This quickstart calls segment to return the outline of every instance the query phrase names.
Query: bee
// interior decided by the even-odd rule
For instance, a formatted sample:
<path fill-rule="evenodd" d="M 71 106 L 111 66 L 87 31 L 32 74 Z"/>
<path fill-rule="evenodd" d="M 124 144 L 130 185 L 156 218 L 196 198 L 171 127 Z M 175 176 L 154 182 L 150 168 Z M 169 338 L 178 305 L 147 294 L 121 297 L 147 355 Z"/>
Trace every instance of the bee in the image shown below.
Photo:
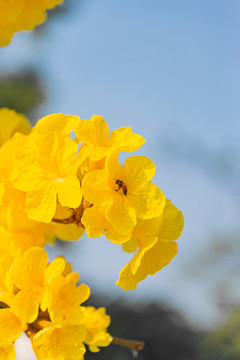
<path fill-rule="evenodd" d="M 118 189 L 114 191 L 118 191 L 122 189 L 124 195 L 127 195 L 127 187 L 125 183 L 121 180 L 119 180 L 119 179 L 115 181 L 115 184 L 118 185 Z"/>

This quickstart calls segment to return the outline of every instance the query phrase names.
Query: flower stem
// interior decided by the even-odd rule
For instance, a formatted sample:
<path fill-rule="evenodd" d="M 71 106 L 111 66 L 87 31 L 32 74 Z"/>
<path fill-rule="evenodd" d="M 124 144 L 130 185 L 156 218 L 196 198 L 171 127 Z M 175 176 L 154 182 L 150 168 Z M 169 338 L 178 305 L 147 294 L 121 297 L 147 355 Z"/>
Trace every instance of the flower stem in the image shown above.
<path fill-rule="evenodd" d="M 144 342 L 136 341 L 132 340 L 128 340 L 116 337 L 113 337 L 112 343 L 122 346 L 127 347 L 132 351 L 133 355 L 133 356 L 137 356 L 139 351 L 142 350 L 145 344 Z"/>

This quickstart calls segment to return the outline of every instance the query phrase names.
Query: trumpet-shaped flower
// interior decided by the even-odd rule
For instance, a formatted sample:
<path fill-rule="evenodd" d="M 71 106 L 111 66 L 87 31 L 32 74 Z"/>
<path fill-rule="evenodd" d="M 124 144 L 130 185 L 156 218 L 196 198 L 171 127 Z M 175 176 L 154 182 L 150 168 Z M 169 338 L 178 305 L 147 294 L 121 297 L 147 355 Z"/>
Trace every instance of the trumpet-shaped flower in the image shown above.
<path fill-rule="evenodd" d="M 82 322 L 84 318 L 85 314 L 85 308 L 80 306 L 83 302 L 87 300 L 90 294 L 90 288 L 84 284 L 80 284 L 77 288 L 76 285 L 80 277 L 78 273 L 71 273 L 64 277 L 61 275 L 57 275 L 52 278 L 49 282 L 48 286 L 50 295 L 49 302 L 48 310 L 52 321 L 59 324 L 67 321 L 73 324 L 78 324 Z"/>
<path fill-rule="evenodd" d="M 107 346 L 111 343 L 112 339 L 111 335 L 107 332 L 107 328 L 110 324 L 111 320 L 109 315 L 106 314 L 106 308 L 100 308 L 96 309 L 93 307 L 86 307 L 87 314 L 84 320 L 84 323 L 86 327 L 87 332 L 87 336 L 84 342 L 89 346 L 89 351 L 96 352 L 100 351 L 99 346 Z"/>
<path fill-rule="evenodd" d="M 76 136 L 79 142 L 82 142 L 87 149 L 90 160 L 95 162 L 100 160 L 104 158 L 108 155 L 113 151 L 121 151 L 130 152 L 135 151 L 141 147 L 145 141 L 142 136 L 134 133 L 132 133 L 132 127 L 126 127 L 114 130 L 109 137 L 109 129 L 107 124 L 103 118 L 99 115 L 95 115 L 89 120 L 80 120 L 77 125 L 75 131 Z"/>
<path fill-rule="evenodd" d="M 0 46 L 5 46 L 9 44 L 14 34 L 15 33 L 22 30 L 32 30 L 38 25 L 44 22 L 46 18 L 46 10 L 51 9 L 59 4 L 64 0 L 40 0 L 36 1 L 30 0 L 0 0 Z"/>
<path fill-rule="evenodd" d="M 1 326 L 0 327 L 0 360 L 14 360 L 16 355 L 15 349 L 13 343 L 13 342 L 19 338 L 22 332 L 26 330 L 26 323 L 21 319 L 16 316 L 11 310 L 12 309 L 6 308 L 8 309 L 0 309 L 0 322 Z"/>
<path fill-rule="evenodd" d="M 1 326 L 0 327 L 0 342 L 13 342 L 19 338 L 22 332 L 22 331 L 26 330 L 26 322 L 16 316 L 11 310 L 12 309 L 6 308 L 8 309 L 0 309 L 0 322 Z"/>
<path fill-rule="evenodd" d="M 54 324 L 51 326 L 45 328 L 37 333 L 32 339 L 33 345 L 34 350 L 37 356 L 38 360 L 82 360 L 85 352 L 85 346 L 82 344 L 86 336 L 86 330 L 84 325 Z"/>
<path fill-rule="evenodd" d="M 45 270 L 47 266 L 48 261 L 48 257 L 46 252 L 42 248 L 34 247 L 29 249 L 25 252 L 21 258 L 15 260 L 10 271 L 11 277 L 14 283 L 20 291 L 16 294 L 12 301 L 11 306 L 14 313 L 25 320 L 30 323 L 36 319 L 38 315 L 39 305 L 43 302 L 46 290 L 45 283 Z"/>
<path fill-rule="evenodd" d="M 164 210 L 161 216 L 153 219 L 146 220 L 144 224 L 139 226 L 134 229 L 132 239 L 123 245 L 127 251 L 137 250 L 137 252 L 132 259 L 121 271 L 118 280 L 116 284 L 125 290 L 134 290 L 139 282 L 146 278 L 148 275 L 152 275 L 159 271 L 170 262 L 177 253 L 177 244 L 175 241 L 180 235 L 184 225 L 184 221 L 182 213 L 168 200 L 167 201 Z"/>
<path fill-rule="evenodd" d="M 131 232 L 137 222 L 137 218 L 144 219 L 149 219 L 158 216 L 162 213 L 165 203 L 165 197 L 158 187 L 150 182 L 155 173 L 155 165 L 151 160 L 143 156 L 133 156 L 126 159 L 123 167 L 118 162 L 118 152 L 108 158 L 106 165 L 106 169 L 92 171 L 84 177 L 82 185 L 83 189 L 83 195 L 86 200 L 95 205 L 102 206 L 106 206 L 105 216 L 116 230 L 125 234 Z"/>
<path fill-rule="evenodd" d="M 66 311 L 62 308 L 60 308 L 61 311 L 56 316 L 55 311 L 59 304 L 59 301 L 62 301 L 61 306 L 64 305 L 64 296 L 66 297 L 65 302 L 66 307 L 74 304 L 75 299 L 72 299 L 72 304 L 68 304 L 67 292 L 76 282 L 76 274 L 70 276 L 71 269 L 62 257 L 58 257 L 48 264 L 48 257 L 46 251 L 39 247 L 32 247 L 26 251 L 21 257 L 14 260 L 10 270 L 10 276 L 12 281 L 19 290 L 13 298 L 11 302 L 11 307 L 15 314 L 26 320 L 29 323 L 35 321 L 38 315 L 39 305 L 40 305 L 42 311 L 46 311 L 50 302 L 52 306 L 51 311 L 53 315 L 59 318 L 64 315 Z M 89 291 L 85 284 L 81 288 L 81 294 L 78 298 L 78 300 L 85 299 L 86 293 Z M 51 280 L 56 277 L 59 281 L 59 285 L 57 282 L 51 284 Z M 71 288 L 71 294 L 77 296 Z M 64 276 L 67 276 L 66 281 L 64 280 Z M 51 291 L 48 290 L 50 286 Z"/>
<path fill-rule="evenodd" d="M 106 207 L 102 206 L 98 206 L 94 205 L 94 206 L 87 208 L 84 212 L 81 221 L 85 228 L 87 234 L 89 238 L 94 238 L 99 237 L 104 234 L 107 239 L 114 243 L 121 244 L 127 241 L 131 238 L 132 231 L 122 232 L 117 231 L 113 226 L 107 219 L 105 216 L 106 211 Z"/>
<path fill-rule="evenodd" d="M 52 219 L 56 211 L 57 201 L 63 206 L 75 208 L 80 205 L 82 198 L 82 192 L 77 174 L 77 170 L 81 162 L 77 154 L 78 147 L 76 143 L 68 137 L 64 137 L 57 133 L 51 132 L 39 138 L 37 144 L 31 138 L 17 136 L 14 140 L 19 146 L 17 147 L 14 143 L 16 150 L 12 159 L 12 164 L 9 177 L 11 182 L 16 189 L 26 192 L 26 210 L 29 217 L 34 220 L 49 223 Z M 7 149 L 12 144 L 5 144 Z"/>
<path fill-rule="evenodd" d="M 1 237 L 8 247 L 9 252 L 14 256 L 20 256 L 25 251 L 32 246 L 43 246 L 47 241 L 52 242 L 54 238 L 54 232 L 55 228 L 52 224 L 48 224 L 37 222 L 28 218 L 25 208 L 25 200 L 26 194 L 13 188 L 9 184 L 5 184 L 4 190 L 5 190 L 0 209 L 0 225 L 2 226 L 4 233 L 0 234 Z"/>

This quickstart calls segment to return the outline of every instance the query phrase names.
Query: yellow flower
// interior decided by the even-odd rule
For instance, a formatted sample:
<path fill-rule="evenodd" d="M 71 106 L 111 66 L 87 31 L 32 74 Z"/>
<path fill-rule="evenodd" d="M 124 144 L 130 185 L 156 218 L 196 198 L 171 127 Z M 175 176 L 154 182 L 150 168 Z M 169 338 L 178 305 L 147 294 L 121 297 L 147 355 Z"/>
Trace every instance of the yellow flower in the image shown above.
<path fill-rule="evenodd" d="M 7 108 L 0 108 L 0 146 L 1 146 L 17 132 L 21 132 L 22 133 L 27 134 L 31 131 L 31 126 L 28 121 L 26 117 L 22 114 L 18 113 L 14 110 L 11 110 Z"/>
<path fill-rule="evenodd" d="M 104 234 L 107 239 L 114 243 L 121 244 L 127 241 L 131 238 L 132 231 L 122 232 L 117 231 L 107 219 L 105 215 L 107 207 L 94 205 L 94 206 L 85 209 L 82 217 L 81 221 L 85 228 L 87 234 L 89 238 L 95 238 L 99 237 Z"/>
<path fill-rule="evenodd" d="M 84 325 L 53 324 L 53 326 L 45 328 L 37 333 L 33 338 L 33 347 L 38 359 L 39 360 L 82 360 L 85 352 L 85 346 L 82 344 L 86 336 L 86 330 Z"/>
<path fill-rule="evenodd" d="M 82 322 L 85 315 L 85 308 L 80 306 L 83 302 L 87 300 L 90 294 L 90 288 L 84 284 L 80 284 L 77 288 L 76 285 L 80 277 L 78 273 L 71 273 L 64 277 L 61 275 L 56 275 L 49 281 L 48 286 L 50 295 L 49 302 L 48 310 L 52 321 L 59 324 L 67 321 L 72 324 L 78 324 Z"/>
<path fill-rule="evenodd" d="M 15 136 L 10 143 L 6 143 L 1 149 L 2 153 L 8 158 L 6 152 L 14 148 L 11 156 L 12 164 L 9 170 L 9 177 L 12 184 L 16 189 L 26 192 L 26 210 L 29 218 L 38 221 L 50 223 L 56 211 L 57 201 L 63 206 L 72 208 L 76 208 L 80 205 L 82 198 L 82 192 L 77 174 L 77 170 L 82 160 L 77 156 L 78 147 L 76 143 L 68 137 L 63 137 L 61 133 L 51 132 L 38 138 L 36 143 L 33 136 L 27 137 L 23 135 Z M 5 176 L 6 170 L 2 169 Z"/>
<path fill-rule="evenodd" d="M 24 319 L 30 323 L 37 319 L 38 313 L 39 305 L 43 302 L 46 290 L 45 281 L 45 270 L 47 266 L 48 261 L 48 257 L 46 252 L 41 248 L 36 247 L 32 247 L 25 252 L 21 258 L 15 260 L 10 271 L 11 277 L 14 283 L 19 290 L 13 299 L 11 305 L 13 312 L 18 316 Z"/>
<path fill-rule="evenodd" d="M 164 210 L 161 216 L 146 221 L 134 229 L 132 238 L 129 242 L 124 244 L 123 247 L 126 251 L 137 251 L 133 258 L 121 271 L 118 280 L 116 284 L 125 290 L 132 290 L 136 289 L 138 283 L 147 277 L 147 275 L 152 275 L 159 271 L 170 262 L 177 253 L 177 244 L 175 241 L 180 235 L 184 225 L 184 219 L 182 214 L 168 199 L 167 201 Z"/>
<path fill-rule="evenodd" d="M 0 46 L 4 46 L 8 45 L 11 41 L 13 35 L 17 32 L 23 30 L 32 30 L 38 25 L 44 22 L 46 18 L 46 10 L 51 9 L 59 4 L 64 0 L 37 0 L 39 1 L 31 0 L 0 0 Z"/>
<path fill-rule="evenodd" d="M 11 310 L 12 309 L 6 308 L 8 309 L 0 309 L 0 322 L 1 326 L 0 327 L 0 342 L 13 342 L 19 338 L 22 332 L 22 331 L 26 330 L 26 322 L 16 316 Z"/>
<path fill-rule="evenodd" d="M 11 342 L 0 342 L 0 360 L 15 360 L 16 354 L 16 352 L 14 346 Z"/>
<path fill-rule="evenodd" d="M 142 146 L 145 141 L 142 136 L 134 133 L 132 133 L 132 127 L 126 127 L 114 130 L 109 138 L 109 129 L 107 124 L 103 118 L 99 115 L 95 115 L 89 120 L 80 120 L 76 127 L 75 132 L 78 142 L 82 142 L 84 147 L 86 147 L 89 155 L 90 160 L 96 162 L 106 157 L 112 151 L 121 151 L 130 152 L 134 151 L 138 149 Z"/>
<path fill-rule="evenodd" d="M 96 309 L 93 307 L 86 307 L 87 313 L 84 322 L 87 332 L 87 336 L 84 341 L 89 347 L 90 351 L 95 352 L 99 352 L 99 346 L 108 346 L 112 341 L 111 335 L 107 332 L 107 328 L 110 324 L 111 320 L 109 315 L 106 314 L 106 308 L 100 308 Z"/>
<path fill-rule="evenodd" d="M 5 190 L 0 209 L 0 225 L 2 226 L 4 233 L 0 234 L 1 237 L 8 247 L 9 252 L 14 256 L 20 256 L 25 251 L 32 246 L 43 246 L 47 241 L 52 242 L 54 239 L 54 227 L 52 224 L 48 224 L 37 222 L 28 218 L 25 208 L 25 200 L 26 194 L 13 188 L 9 184 L 5 184 L 4 190 Z"/>
<path fill-rule="evenodd" d="M 116 230 L 124 234 L 131 232 L 137 221 L 137 218 L 144 219 L 149 219 L 158 216 L 162 213 L 165 203 L 165 197 L 158 187 L 150 182 L 155 173 L 155 165 L 151 160 L 143 156 L 133 156 L 126 159 L 123 167 L 118 162 L 118 151 L 108 158 L 106 162 L 106 169 L 92 171 L 84 177 L 82 185 L 84 198 L 92 204 L 100 206 L 106 206 L 105 216 Z"/>

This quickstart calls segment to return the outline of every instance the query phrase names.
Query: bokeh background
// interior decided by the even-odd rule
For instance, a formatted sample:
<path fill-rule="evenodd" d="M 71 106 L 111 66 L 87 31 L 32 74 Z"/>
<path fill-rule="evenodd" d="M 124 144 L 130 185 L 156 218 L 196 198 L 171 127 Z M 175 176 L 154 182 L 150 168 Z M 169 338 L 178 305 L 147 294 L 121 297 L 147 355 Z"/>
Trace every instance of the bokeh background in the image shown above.
<path fill-rule="evenodd" d="M 26 114 L 33 124 L 44 115 L 60 112 L 77 115 L 86 120 L 94 114 L 102 115 L 112 129 L 132 125 L 133 131 L 144 136 L 147 142 L 137 153 L 151 158 L 158 168 L 154 181 L 185 217 L 185 226 L 182 237 L 178 240 L 179 252 L 176 258 L 162 271 L 140 283 L 135 291 L 127 292 L 115 286 L 119 271 L 129 259 L 119 248 L 102 237 L 98 239 L 83 237 L 80 241 L 71 243 L 58 242 L 56 247 L 47 247 L 50 258 L 63 253 L 75 270 L 81 273 L 81 281 L 92 287 L 91 303 L 100 306 L 107 306 L 112 318 L 111 333 L 116 336 L 146 341 L 145 349 L 139 354 L 139 359 L 223 359 L 232 360 L 240 358 L 240 286 L 239 282 L 240 248 L 240 121 L 240 70 L 240 2 L 236 0 L 193 1 L 189 0 L 65 0 L 61 6 L 49 12 L 48 21 L 31 33 L 23 32 L 15 35 L 11 45 L 0 49 L 0 107 L 6 106 Z M 85 359 L 132 359 L 130 351 L 112 345 L 98 354 L 87 354 Z M 25 338 L 17 342 L 18 360 L 34 360 Z"/>

